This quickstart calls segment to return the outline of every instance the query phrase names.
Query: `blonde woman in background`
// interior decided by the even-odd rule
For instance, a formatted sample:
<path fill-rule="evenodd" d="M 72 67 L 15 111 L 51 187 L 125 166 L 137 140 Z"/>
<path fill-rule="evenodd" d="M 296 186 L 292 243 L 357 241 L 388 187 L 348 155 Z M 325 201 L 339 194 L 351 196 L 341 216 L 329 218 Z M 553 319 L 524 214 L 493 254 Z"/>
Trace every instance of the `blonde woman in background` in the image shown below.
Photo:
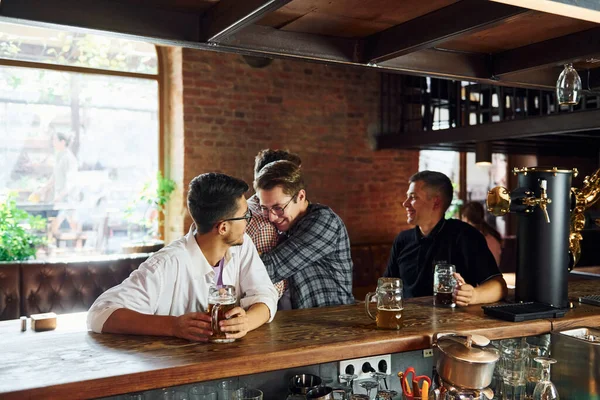
<path fill-rule="evenodd" d="M 502 237 L 498 231 L 485 221 L 485 211 L 483 205 L 477 202 L 471 202 L 464 205 L 461 211 L 461 220 L 468 223 L 480 231 L 484 236 L 488 245 L 489 250 L 491 251 L 498 266 L 500 265 L 500 259 L 502 251 Z"/>

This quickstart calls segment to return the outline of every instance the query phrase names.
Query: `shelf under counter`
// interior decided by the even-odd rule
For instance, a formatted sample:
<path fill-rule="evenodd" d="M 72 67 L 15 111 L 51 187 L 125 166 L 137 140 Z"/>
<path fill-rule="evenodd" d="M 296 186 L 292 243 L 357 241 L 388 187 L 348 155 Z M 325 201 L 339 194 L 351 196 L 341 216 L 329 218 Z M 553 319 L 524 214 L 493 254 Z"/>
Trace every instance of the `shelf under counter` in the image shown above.
<path fill-rule="evenodd" d="M 377 330 L 364 311 L 364 303 L 346 306 L 280 312 L 272 323 L 265 325 L 232 344 L 191 343 L 185 340 L 174 338 L 90 333 L 85 328 L 85 313 L 58 316 L 58 329 L 47 332 L 20 331 L 20 320 L 4 321 L 0 323 L 0 335 L 2 339 L 0 396 L 4 399 L 43 398 L 92 398 L 236 376 L 252 374 L 380 354 L 396 353 L 429 348 L 432 334 L 442 331 L 465 331 L 482 334 L 492 339 L 537 335 L 549 332 L 560 324 L 584 324 L 588 326 L 600 326 L 600 307 L 581 305 L 557 321 L 537 320 L 515 323 L 495 319 L 485 316 L 480 306 L 452 309 L 432 307 L 432 297 L 406 300 L 403 319 L 405 327 L 398 331 Z M 600 290 L 600 281 L 579 281 L 570 283 L 570 297 Z"/>

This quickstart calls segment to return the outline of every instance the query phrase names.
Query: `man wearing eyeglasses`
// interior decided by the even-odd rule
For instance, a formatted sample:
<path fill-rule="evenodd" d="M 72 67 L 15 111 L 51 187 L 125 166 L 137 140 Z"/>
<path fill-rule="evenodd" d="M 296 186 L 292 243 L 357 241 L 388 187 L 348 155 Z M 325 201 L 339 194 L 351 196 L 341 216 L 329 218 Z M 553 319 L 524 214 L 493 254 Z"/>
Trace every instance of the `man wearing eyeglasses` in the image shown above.
<path fill-rule="evenodd" d="M 149 258 L 122 283 L 103 293 L 93 304 L 88 314 L 88 328 L 95 332 L 174 336 L 194 341 L 207 341 L 211 335 L 211 318 L 207 313 L 209 288 L 234 285 L 237 293 L 244 296 L 239 301 L 239 305 L 225 314 L 227 319 L 219 322 L 222 331 L 226 333 L 226 338 L 241 338 L 248 332 L 273 319 L 277 308 L 277 293 L 251 239 L 244 233 L 252 214 L 243 195 L 249 188 L 244 181 L 222 174 L 208 173 L 195 177 L 189 185 L 188 198 L 188 209 L 194 222 L 187 235 L 175 241 Z"/>
<path fill-rule="evenodd" d="M 288 161 L 277 161 L 264 166 L 253 183 L 260 202 L 261 211 L 279 231 L 285 233 L 286 239 L 271 251 L 261 256 L 272 281 L 287 279 L 289 283 L 292 307 L 296 309 L 354 303 L 352 292 L 352 264 L 349 238 L 343 221 L 327 206 L 308 202 L 303 176 L 299 167 Z"/>
<path fill-rule="evenodd" d="M 280 240 L 281 236 L 275 226 L 269 220 L 268 216 L 266 217 L 261 213 L 259 198 L 255 194 L 248 199 L 248 206 L 254 215 L 246 229 L 246 233 L 250 236 L 256 247 L 260 256 L 276 247 Z M 255 158 L 254 177 L 256 178 L 263 167 L 270 163 L 275 161 L 286 160 L 291 162 L 300 167 L 301 163 L 300 157 L 296 154 L 283 150 L 262 149 Z M 292 309 L 291 303 L 289 287 L 287 280 L 274 281 L 275 287 L 279 295 L 278 310 Z"/>

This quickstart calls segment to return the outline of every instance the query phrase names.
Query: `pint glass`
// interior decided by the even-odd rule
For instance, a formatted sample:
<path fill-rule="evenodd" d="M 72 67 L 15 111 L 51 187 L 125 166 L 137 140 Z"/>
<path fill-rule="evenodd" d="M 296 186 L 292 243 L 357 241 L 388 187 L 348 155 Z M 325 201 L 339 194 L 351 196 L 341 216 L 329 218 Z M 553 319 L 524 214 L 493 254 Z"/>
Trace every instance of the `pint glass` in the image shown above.
<path fill-rule="evenodd" d="M 210 339 L 211 342 L 220 343 L 229 343 L 236 340 L 232 338 L 226 338 L 226 333 L 221 331 L 219 324 L 220 321 L 226 319 L 225 314 L 229 311 L 236 307 L 236 298 L 235 287 L 230 285 L 226 285 L 220 288 L 212 287 L 209 290 L 208 309 L 207 313 L 212 317 L 212 332 L 213 334 Z"/>
<path fill-rule="evenodd" d="M 401 329 L 403 325 L 402 317 L 403 313 L 403 287 L 402 280 L 398 278 L 379 278 L 378 281 L 377 291 L 366 294 L 365 307 L 365 311 L 370 318 L 376 320 L 377 329 Z M 371 300 L 376 295 L 377 303 L 377 311 L 374 317 L 369 308 Z"/>
<path fill-rule="evenodd" d="M 456 306 L 453 293 L 457 284 L 457 279 L 453 276 L 457 269 L 454 265 L 442 262 L 435 265 L 434 276 L 433 293 L 434 297 L 433 302 L 434 306 L 449 307 L 454 307 Z"/>

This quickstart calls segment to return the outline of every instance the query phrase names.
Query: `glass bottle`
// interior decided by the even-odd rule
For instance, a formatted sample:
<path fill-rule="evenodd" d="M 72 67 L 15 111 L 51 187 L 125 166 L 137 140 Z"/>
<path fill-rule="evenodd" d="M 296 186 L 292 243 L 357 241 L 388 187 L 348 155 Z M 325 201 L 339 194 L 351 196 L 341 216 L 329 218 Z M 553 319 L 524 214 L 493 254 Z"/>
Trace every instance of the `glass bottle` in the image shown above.
<path fill-rule="evenodd" d="M 534 390 L 533 395 L 533 400 L 559 400 L 559 395 L 557 390 L 553 383 L 550 380 L 550 366 L 557 362 L 554 359 L 546 357 L 536 357 L 535 361 L 542 364 L 542 373 L 541 380 L 537 384 Z"/>

